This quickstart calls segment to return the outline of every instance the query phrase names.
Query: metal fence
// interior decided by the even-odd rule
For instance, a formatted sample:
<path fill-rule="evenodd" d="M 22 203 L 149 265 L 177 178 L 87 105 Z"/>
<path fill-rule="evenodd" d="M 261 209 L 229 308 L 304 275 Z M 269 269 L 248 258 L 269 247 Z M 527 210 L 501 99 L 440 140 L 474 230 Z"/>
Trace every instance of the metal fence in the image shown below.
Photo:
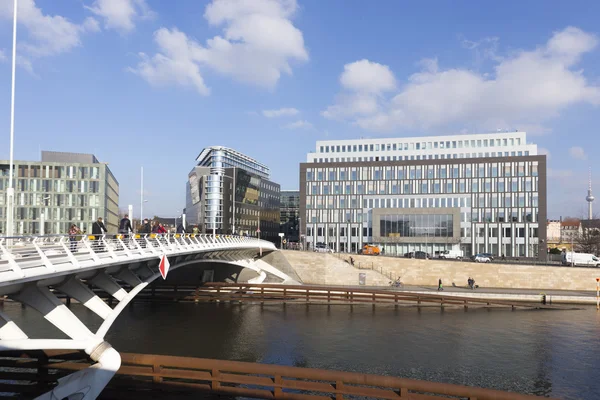
<path fill-rule="evenodd" d="M 360 373 L 222 360 L 126 353 L 121 355 L 122 363 L 117 375 L 135 378 L 130 381 L 135 390 L 128 392 L 128 399 L 148 398 L 149 390 L 165 389 L 166 398 L 174 398 L 168 394 L 168 387 L 174 390 L 202 391 L 217 394 L 267 399 L 347 399 L 351 398 L 432 400 L 439 399 L 504 400 L 535 400 L 541 397 L 510 392 L 459 385 Z M 77 371 L 90 366 L 85 358 L 72 353 L 49 352 L 41 358 L 29 357 L 14 359 L 0 359 L 1 365 L 13 367 L 13 373 L 18 374 L 17 368 L 28 368 L 30 375 L 19 377 L 49 383 L 53 377 L 59 377 L 56 371 Z M 3 389 L 18 390 L 17 380 Z M 35 385 L 22 386 L 27 390 L 35 389 Z"/>

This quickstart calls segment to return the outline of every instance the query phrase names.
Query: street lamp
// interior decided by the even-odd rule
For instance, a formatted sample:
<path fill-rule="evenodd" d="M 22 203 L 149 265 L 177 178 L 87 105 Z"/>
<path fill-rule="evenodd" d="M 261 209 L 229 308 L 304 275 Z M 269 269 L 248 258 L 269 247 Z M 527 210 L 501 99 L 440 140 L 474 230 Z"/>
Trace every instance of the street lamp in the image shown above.
<path fill-rule="evenodd" d="M 140 226 L 143 222 L 143 204 L 147 202 L 148 202 L 148 200 L 144 200 L 144 193 L 143 174 L 143 167 L 141 167 L 141 182 L 140 201 Z M 133 218 L 133 216 L 130 217 Z"/>
<path fill-rule="evenodd" d="M 9 184 L 6 191 L 7 219 L 7 236 L 13 236 L 14 232 L 14 181 L 13 176 L 14 146 L 14 123 L 15 89 L 16 65 L 16 44 L 17 22 L 17 0 L 13 0 L 13 30 L 12 73 L 11 92 L 10 139 L 9 162 Z"/>

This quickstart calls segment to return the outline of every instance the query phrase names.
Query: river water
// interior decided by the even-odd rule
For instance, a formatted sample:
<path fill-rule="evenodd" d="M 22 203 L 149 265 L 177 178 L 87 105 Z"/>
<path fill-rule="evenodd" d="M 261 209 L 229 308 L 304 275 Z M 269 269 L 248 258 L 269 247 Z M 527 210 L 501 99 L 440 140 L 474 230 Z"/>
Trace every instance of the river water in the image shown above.
<path fill-rule="evenodd" d="M 175 303 L 147 304 L 137 303 L 125 310 L 110 331 L 107 339 L 118 351 L 212 358 L 361 372 L 478 386 L 569 399 L 600 399 L 600 312 L 588 307 L 578 310 L 544 310 L 472 309 L 409 308 L 380 305 L 353 306 L 249 304 L 240 305 Z M 58 333 L 33 310 L 6 302 L 3 310 L 17 322 L 27 320 L 32 338 Z M 99 318 L 80 305 L 73 305 L 72 310 L 84 321 L 94 328 L 100 324 Z"/>

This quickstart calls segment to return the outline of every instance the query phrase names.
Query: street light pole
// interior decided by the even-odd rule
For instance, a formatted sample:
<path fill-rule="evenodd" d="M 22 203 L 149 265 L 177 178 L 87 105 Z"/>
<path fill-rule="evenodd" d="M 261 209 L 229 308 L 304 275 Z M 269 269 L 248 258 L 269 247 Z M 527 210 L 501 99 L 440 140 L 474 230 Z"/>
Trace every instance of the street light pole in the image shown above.
<path fill-rule="evenodd" d="M 143 165 L 141 168 L 141 181 L 140 200 L 140 226 L 143 222 L 143 208 L 144 198 L 143 191 Z"/>
<path fill-rule="evenodd" d="M 18 0 L 13 0 L 13 30 L 12 73 L 11 92 L 10 139 L 9 162 L 9 184 L 6 192 L 7 214 L 7 223 L 6 236 L 14 236 L 14 181 L 13 177 L 14 147 L 14 130 L 15 96 L 16 63 L 16 45 L 17 23 L 17 16 Z"/>

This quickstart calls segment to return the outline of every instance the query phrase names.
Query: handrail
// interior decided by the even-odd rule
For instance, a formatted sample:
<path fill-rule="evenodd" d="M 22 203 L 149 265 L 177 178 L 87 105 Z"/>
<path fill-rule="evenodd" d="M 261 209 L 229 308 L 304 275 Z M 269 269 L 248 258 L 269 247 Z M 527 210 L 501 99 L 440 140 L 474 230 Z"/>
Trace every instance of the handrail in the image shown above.
<path fill-rule="evenodd" d="M 342 399 L 346 396 L 364 396 L 375 399 L 418 399 L 463 398 L 483 400 L 532 400 L 541 398 L 537 396 L 484 388 L 395 377 L 361 373 L 233 361 L 186 357 L 126 353 L 121 354 L 122 364 L 117 374 L 141 378 L 151 378 L 154 382 L 166 385 L 176 385 L 207 390 L 211 392 L 249 397 L 282 399 L 287 398 L 321 399 L 330 398 Z M 46 367 L 53 369 L 78 370 L 87 367 L 85 363 L 66 361 L 48 363 Z"/>
<path fill-rule="evenodd" d="M 60 272 L 84 268 L 96 268 L 126 261 L 144 260 L 162 255 L 171 256 L 183 255 L 201 251 L 236 249 L 262 249 L 273 252 L 276 248 L 273 243 L 255 238 L 230 235 L 215 235 L 186 233 L 182 234 L 173 233 L 161 234 L 115 234 L 93 235 L 80 233 L 76 235 L 57 235 L 8 237 L 0 237 L 0 286 L 8 284 L 17 279 L 45 275 L 55 272 L 60 265 Z"/>

